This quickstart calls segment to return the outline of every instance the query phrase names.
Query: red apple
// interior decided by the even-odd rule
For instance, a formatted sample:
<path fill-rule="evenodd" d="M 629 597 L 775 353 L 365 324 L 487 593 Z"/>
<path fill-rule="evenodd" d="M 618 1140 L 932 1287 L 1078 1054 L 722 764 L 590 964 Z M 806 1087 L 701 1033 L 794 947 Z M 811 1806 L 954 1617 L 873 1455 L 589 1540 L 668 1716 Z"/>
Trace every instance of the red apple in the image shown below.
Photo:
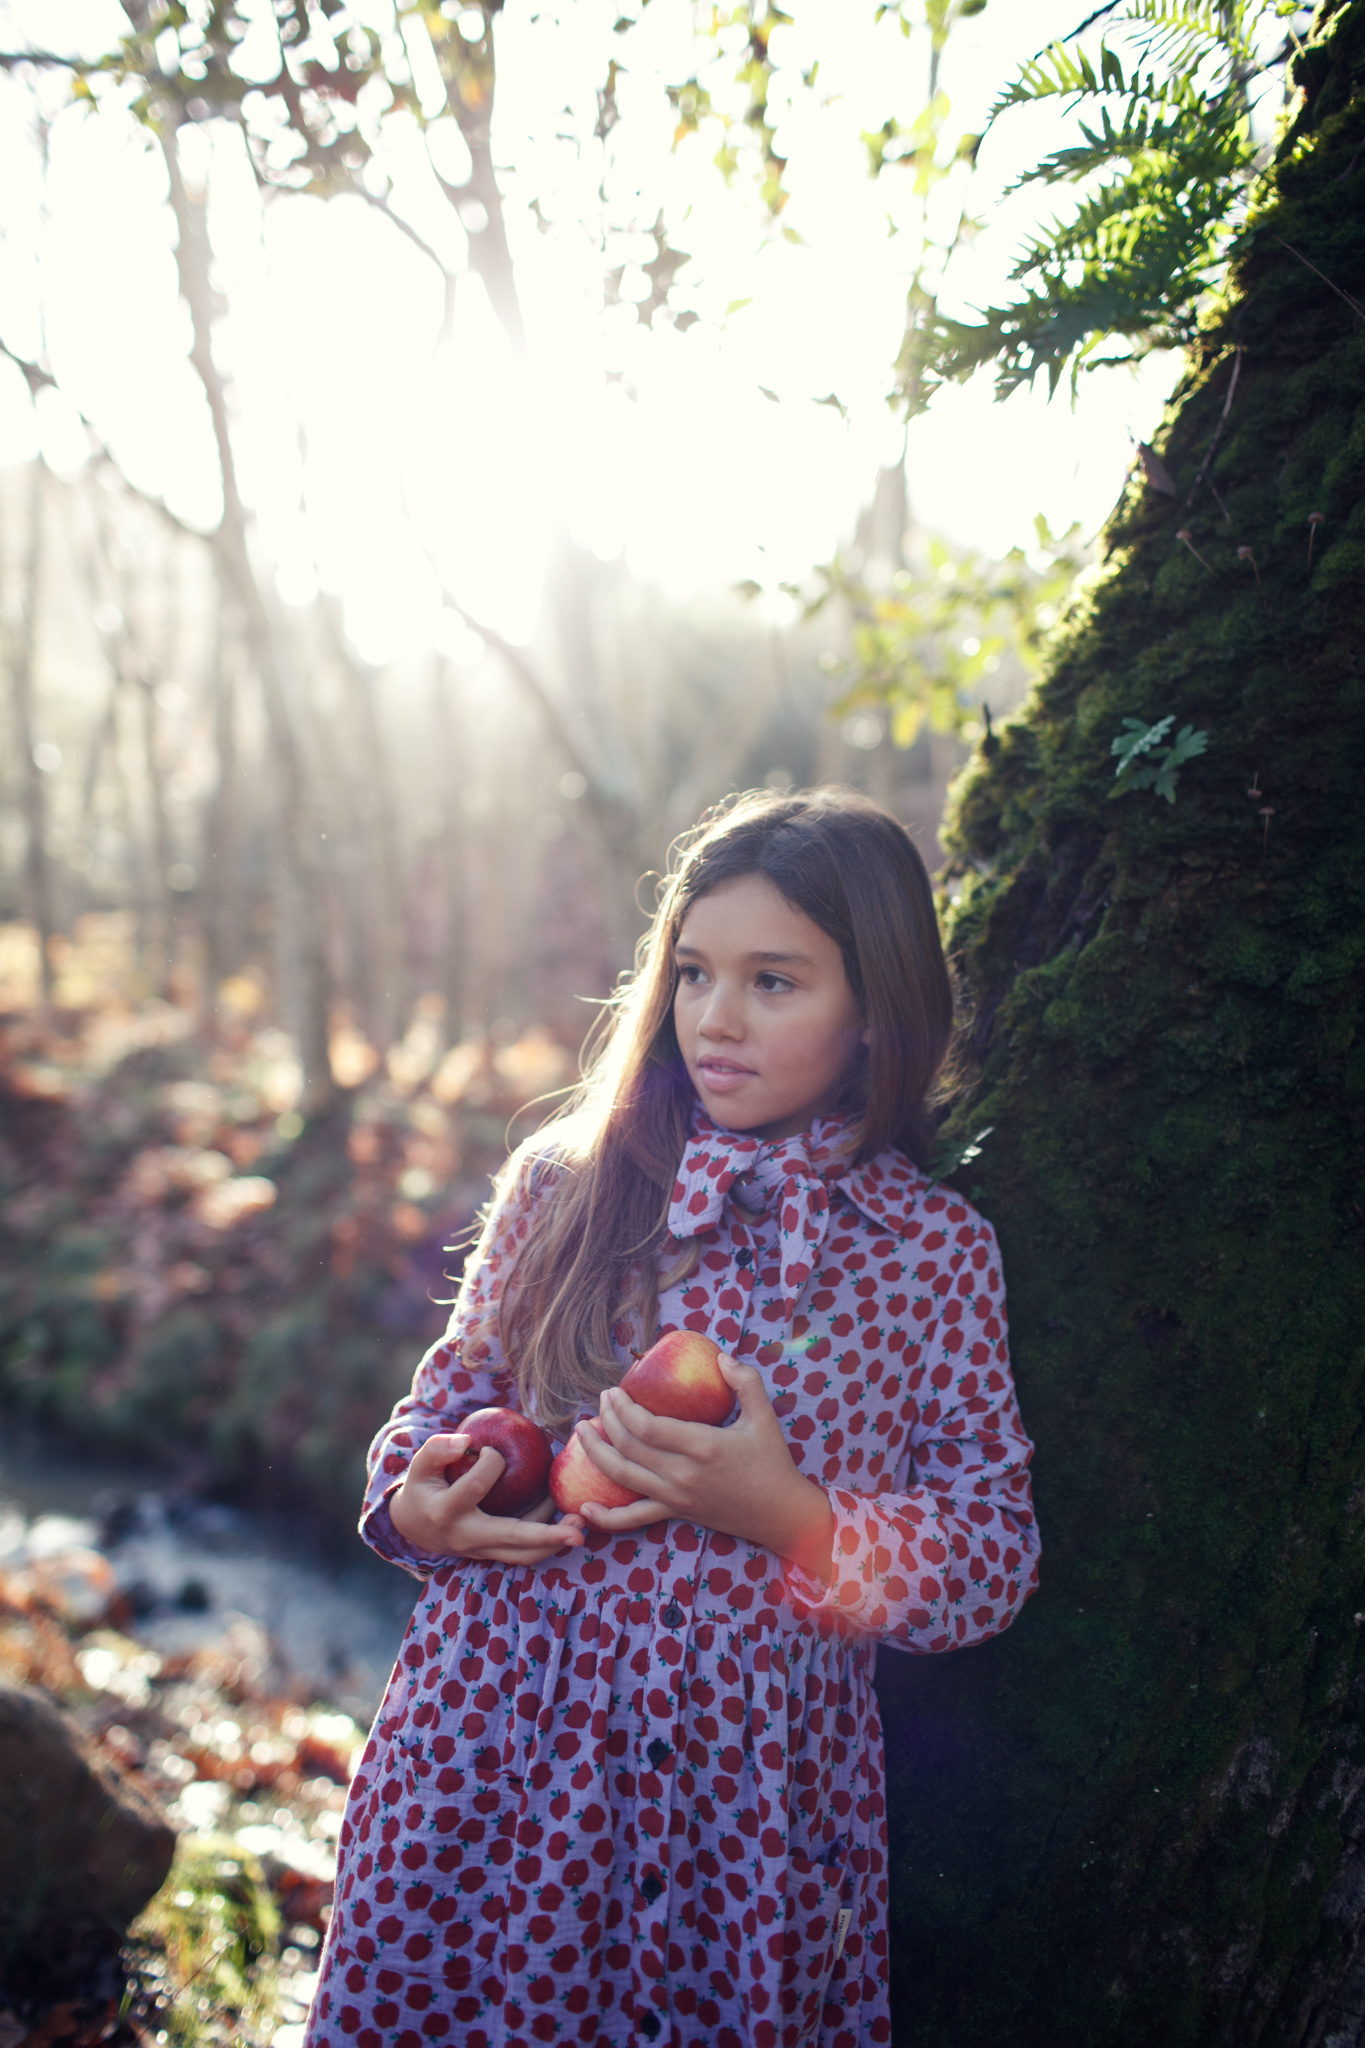
<path fill-rule="evenodd" d="M 550 1492 L 555 1503 L 562 1513 L 578 1513 L 588 1500 L 606 1507 L 625 1506 L 644 1497 L 613 1481 L 594 1464 L 575 1433 L 555 1459 L 550 1474 Z M 588 1425 L 605 1439 L 605 1433 L 595 1418 L 588 1418 Z"/>
<path fill-rule="evenodd" d="M 470 1447 L 463 1457 L 445 1468 L 445 1478 L 450 1483 L 468 1473 L 484 1446 L 490 1446 L 504 1458 L 505 1469 L 479 1504 L 484 1513 L 502 1517 L 517 1517 L 545 1497 L 553 1455 L 550 1440 L 533 1420 L 518 1411 L 499 1407 L 479 1409 L 459 1423 L 458 1432 L 471 1437 Z"/>
<path fill-rule="evenodd" d="M 658 1416 L 713 1425 L 722 1424 L 730 1414 L 736 1398 L 718 1368 L 719 1349 L 710 1339 L 688 1329 L 665 1334 L 629 1369 L 621 1383 L 622 1391 L 638 1404 Z"/>

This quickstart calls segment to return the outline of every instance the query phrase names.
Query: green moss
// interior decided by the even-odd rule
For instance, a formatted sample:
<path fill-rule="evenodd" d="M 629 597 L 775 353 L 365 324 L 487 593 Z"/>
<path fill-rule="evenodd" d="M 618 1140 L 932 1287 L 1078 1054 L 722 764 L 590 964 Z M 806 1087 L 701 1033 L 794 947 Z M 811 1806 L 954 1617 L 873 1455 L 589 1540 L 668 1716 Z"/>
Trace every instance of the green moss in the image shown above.
<path fill-rule="evenodd" d="M 1346 1805 L 1365 1765 L 1365 1512 L 1365 1205 L 1360 1194 L 1365 1083 L 1365 325 L 1274 238 L 1282 235 L 1346 291 L 1365 298 L 1365 0 L 1351 0 L 1300 66 L 1315 89 L 1268 178 L 1224 303 L 1157 439 L 1177 500 L 1130 487 L 1110 524 L 1104 565 L 1065 624 L 1034 699 L 957 785 L 950 845 L 951 944 L 971 1007 L 976 1076 L 950 1119 L 950 1136 L 995 1128 L 960 1183 L 1000 1229 L 1024 1414 L 1036 1438 L 1044 1588 L 1006 1638 L 944 1661 L 882 1658 L 893 1839 L 893 1940 L 897 2048 L 1083 2048 L 1301 2043 L 1326 2035 L 1356 1932 L 1331 1895 L 1359 1821 Z M 1141 790 L 1113 800 L 1111 740 L 1126 716 L 1205 728 L 1209 751 L 1183 768 L 1174 807 Z M 1226 400 L 1233 346 L 1244 350 L 1238 392 L 1212 471 L 1232 525 L 1206 489 L 1187 502 Z M 1212 575 L 1175 536 L 1187 526 Z M 1308 513 L 1322 512 L 1310 571 Z"/>

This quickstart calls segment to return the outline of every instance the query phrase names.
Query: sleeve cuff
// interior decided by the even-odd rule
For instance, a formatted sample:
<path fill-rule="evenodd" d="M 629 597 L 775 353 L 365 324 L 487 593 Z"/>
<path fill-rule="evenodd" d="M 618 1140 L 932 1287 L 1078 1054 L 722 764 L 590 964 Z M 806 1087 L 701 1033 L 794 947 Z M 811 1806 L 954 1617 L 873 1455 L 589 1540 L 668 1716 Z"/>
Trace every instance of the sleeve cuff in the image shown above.
<path fill-rule="evenodd" d="M 424 1581 L 437 1569 L 451 1562 L 450 1557 L 421 1551 L 410 1545 L 393 1524 L 389 1503 L 402 1484 L 400 1480 L 392 1485 L 376 1504 L 365 1512 L 360 1521 L 359 1530 L 363 1540 L 380 1555 Z"/>

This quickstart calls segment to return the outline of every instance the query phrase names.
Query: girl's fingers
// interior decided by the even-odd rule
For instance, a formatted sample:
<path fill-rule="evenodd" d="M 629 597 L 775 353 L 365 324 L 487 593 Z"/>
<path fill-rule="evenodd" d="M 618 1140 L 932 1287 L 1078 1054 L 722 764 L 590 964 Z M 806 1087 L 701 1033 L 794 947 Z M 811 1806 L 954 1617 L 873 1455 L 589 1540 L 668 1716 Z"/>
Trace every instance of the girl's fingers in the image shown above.
<path fill-rule="evenodd" d="M 471 1561 L 503 1564 L 518 1569 L 534 1568 L 554 1561 L 564 1555 L 564 1548 L 544 1549 L 530 1553 L 513 1552 L 497 1546 L 490 1546 L 460 1553 L 461 1557 Z"/>
<path fill-rule="evenodd" d="M 723 1378 L 736 1393 L 742 1412 L 747 1416 L 762 1410 L 771 1411 L 771 1403 L 762 1377 L 755 1367 L 743 1364 L 721 1352 L 718 1365 Z"/>
<path fill-rule="evenodd" d="M 629 1453 L 632 1448 L 644 1454 L 647 1447 L 634 1444 L 628 1433 L 618 1424 L 625 1449 L 619 1449 L 610 1441 L 585 1424 L 578 1426 L 578 1439 L 593 1464 L 608 1477 L 648 1498 L 666 1475 L 642 1462 L 636 1463 Z"/>
<path fill-rule="evenodd" d="M 610 1415 L 637 1442 L 652 1449 L 682 1453 L 696 1449 L 693 1439 L 698 1428 L 706 1426 L 657 1416 L 633 1401 L 620 1387 L 605 1390 L 599 1401 L 599 1413 L 605 1427 Z"/>
<path fill-rule="evenodd" d="M 485 1444 L 480 1450 L 475 1464 L 451 1481 L 442 1505 L 446 1513 L 464 1514 L 475 1508 L 507 1468 L 502 1454 Z M 441 1476 L 434 1470 L 424 1475 L 429 1481 Z"/>
<path fill-rule="evenodd" d="M 546 1527 L 521 1521 L 481 1517 L 479 1523 L 467 1531 L 455 1530 L 453 1539 L 459 1555 L 480 1559 L 519 1563 L 560 1554 L 567 1548 L 580 1547 L 584 1540 L 583 1528 L 578 1521 Z"/>
<path fill-rule="evenodd" d="M 408 1474 L 415 1481 L 432 1481 L 441 1477 L 445 1466 L 459 1461 L 470 1445 L 470 1438 L 466 1433 L 439 1433 L 428 1438 L 413 1455 L 408 1467 Z"/>
<path fill-rule="evenodd" d="M 602 1394 L 599 1404 L 599 1419 L 609 1442 L 624 1455 L 648 1448 L 648 1440 L 631 1426 L 631 1418 L 642 1414 L 649 1419 L 647 1411 L 642 1411 L 627 1399 L 618 1399 L 614 1392 Z M 588 1442 L 595 1436 L 596 1432 L 588 1430 L 582 1440 Z M 597 1442 L 600 1447 L 602 1438 L 598 1437 Z M 630 1410 L 630 1417 L 624 1412 Z"/>
<path fill-rule="evenodd" d="M 582 1516 L 594 1526 L 608 1532 L 626 1531 L 668 1518 L 670 1511 L 662 1502 L 647 1498 L 621 1507 L 608 1508 L 594 1502 L 585 1503 Z"/>

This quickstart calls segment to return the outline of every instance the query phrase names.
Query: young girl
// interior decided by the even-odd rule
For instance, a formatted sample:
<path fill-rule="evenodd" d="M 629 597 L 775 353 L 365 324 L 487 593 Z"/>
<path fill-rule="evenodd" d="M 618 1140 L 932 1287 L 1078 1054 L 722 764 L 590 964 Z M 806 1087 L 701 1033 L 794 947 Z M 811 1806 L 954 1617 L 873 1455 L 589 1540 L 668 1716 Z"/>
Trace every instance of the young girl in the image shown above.
<path fill-rule="evenodd" d="M 449 1327 L 373 1447 L 363 1535 L 426 1582 L 346 1808 L 336 1900 L 307 2039 L 310 2048 L 528 2048 L 535 2042 L 606 2048 L 853 2048 L 890 2041 L 882 1739 L 871 1681 L 877 1643 L 931 1653 L 977 1642 L 1006 1626 L 1037 1582 L 1028 1457 L 1007 1361 L 1003 1291 L 994 1234 L 962 1198 L 925 1178 L 925 1099 L 950 1037 L 951 1000 L 926 873 L 903 827 L 875 805 L 847 794 L 744 797 L 698 831 L 668 880 L 636 971 L 569 1113 L 515 1153 L 503 1173 Z M 491 1448 L 453 1485 L 443 1475 L 467 1445 L 461 1414 L 518 1403 L 562 1442 L 575 1427 L 598 1469 L 643 1498 L 554 1520 L 549 1501 L 519 1520 L 487 1516 L 478 1504 L 504 1467 Z M 722 1428 L 655 1418 L 618 1391 L 634 1351 L 683 1326 L 721 1344 L 738 1411 Z"/>

